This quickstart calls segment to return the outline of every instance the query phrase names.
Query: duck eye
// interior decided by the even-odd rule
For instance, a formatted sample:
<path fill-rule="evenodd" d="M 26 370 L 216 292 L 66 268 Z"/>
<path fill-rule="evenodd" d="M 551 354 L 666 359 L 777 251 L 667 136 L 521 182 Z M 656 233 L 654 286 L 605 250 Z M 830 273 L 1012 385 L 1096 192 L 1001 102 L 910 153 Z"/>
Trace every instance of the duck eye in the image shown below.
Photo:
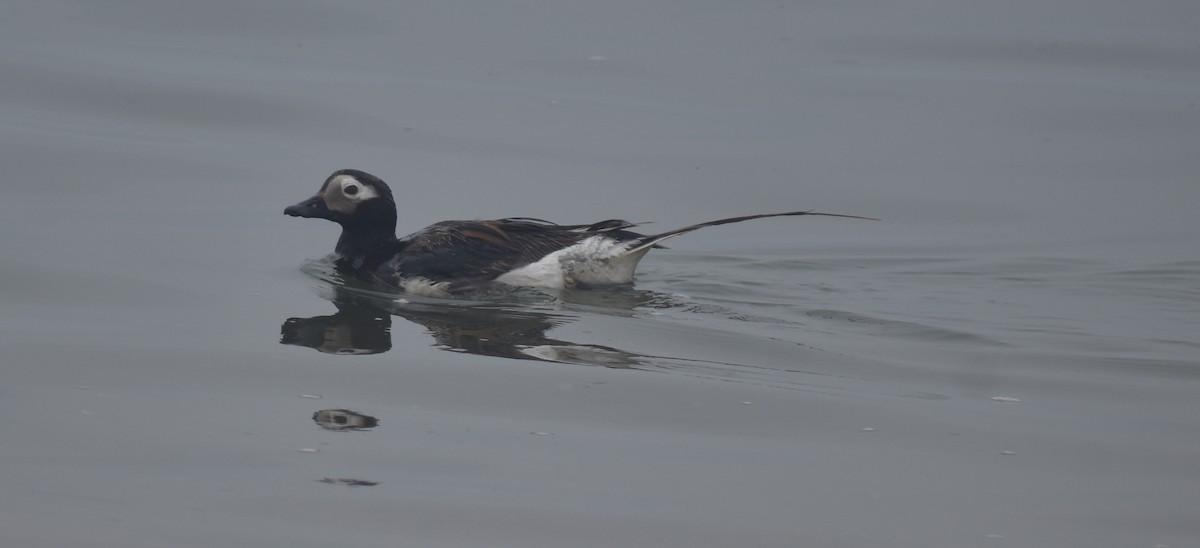
<path fill-rule="evenodd" d="M 346 194 L 352 196 L 356 195 L 359 191 L 359 187 L 353 184 L 349 184 L 343 187 L 343 192 Z"/>

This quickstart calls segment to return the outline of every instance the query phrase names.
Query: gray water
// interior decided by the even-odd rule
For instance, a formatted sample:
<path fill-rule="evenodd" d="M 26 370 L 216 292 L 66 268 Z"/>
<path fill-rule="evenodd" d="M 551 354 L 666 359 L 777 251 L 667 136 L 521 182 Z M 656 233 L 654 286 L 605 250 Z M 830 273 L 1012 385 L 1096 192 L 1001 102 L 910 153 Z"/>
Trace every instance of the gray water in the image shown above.
<path fill-rule="evenodd" d="M 1200 197 L 1200 5 L 1193 2 L 594 2 L 488 2 L 411 5 L 388 2 L 15 2 L 0 17 L 0 417 L 0 544 L 7 546 L 448 546 L 1182 547 L 1200 545 L 1200 226 L 1195 219 Z M 633 288 L 520 294 L 482 301 L 448 301 L 392 295 L 337 278 L 321 260 L 337 238 L 334 224 L 283 217 L 282 208 L 312 194 L 329 172 L 345 166 L 372 171 L 395 187 L 403 234 L 442 219 L 530 216 L 575 223 L 622 217 L 661 230 L 725 216 L 808 208 L 884 219 L 787 218 L 702 230 L 648 255 Z"/>

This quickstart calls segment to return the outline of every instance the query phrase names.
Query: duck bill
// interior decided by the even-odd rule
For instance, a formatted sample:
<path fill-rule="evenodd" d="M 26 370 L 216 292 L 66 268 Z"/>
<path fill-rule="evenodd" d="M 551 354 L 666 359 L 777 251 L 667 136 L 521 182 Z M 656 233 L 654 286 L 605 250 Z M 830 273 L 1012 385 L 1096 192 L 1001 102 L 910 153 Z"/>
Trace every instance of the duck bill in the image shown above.
<path fill-rule="evenodd" d="M 327 206 L 321 196 L 315 196 L 284 209 L 285 215 L 307 218 L 315 218 L 332 219 L 332 212 Z"/>

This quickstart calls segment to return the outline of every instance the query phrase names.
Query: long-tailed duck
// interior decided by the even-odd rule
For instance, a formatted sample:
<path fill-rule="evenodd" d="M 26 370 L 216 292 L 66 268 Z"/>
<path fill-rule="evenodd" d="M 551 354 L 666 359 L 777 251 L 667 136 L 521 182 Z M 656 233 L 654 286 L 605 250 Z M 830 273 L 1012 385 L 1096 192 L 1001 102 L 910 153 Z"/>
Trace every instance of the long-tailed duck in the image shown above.
<path fill-rule="evenodd" d="M 342 169 L 329 176 L 316 195 L 283 210 L 289 216 L 330 219 L 343 227 L 335 249 L 337 267 L 355 276 L 377 281 L 417 294 L 445 295 L 482 288 L 496 283 L 518 286 L 560 288 L 629 284 L 642 257 L 662 241 L 700 228 L 770 217 L 813 215 L 865 219 L 869 217 L 805 211 L 740 216 L 701 223 L 647 236 L 628 230 L 637 224 L 615 219 L 588 224 L 562 225 L 535 218 L 518 217 L 493 220 L 441 221 L 403 238 L 396 238 L 397 208 L 390 188 L 380 178 L 360 170 Z"/>

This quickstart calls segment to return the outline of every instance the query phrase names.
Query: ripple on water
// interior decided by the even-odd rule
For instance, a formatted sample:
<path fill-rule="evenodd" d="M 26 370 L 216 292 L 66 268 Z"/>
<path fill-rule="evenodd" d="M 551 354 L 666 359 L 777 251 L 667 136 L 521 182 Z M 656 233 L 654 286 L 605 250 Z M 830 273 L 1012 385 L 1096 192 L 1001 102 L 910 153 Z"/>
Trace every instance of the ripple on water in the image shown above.
<path fill-rule="evenodd" d="M 865 327 L 873 335 L 887 336 L 917 342 L 944 343 L 1001 347 L 1010 346 L 1003 342 L 977 334 L 921 323 L 886 319 L 845 311 L 823 309 L 807 311 L 806 315 L 829 321 L 836 321 Z"/>

